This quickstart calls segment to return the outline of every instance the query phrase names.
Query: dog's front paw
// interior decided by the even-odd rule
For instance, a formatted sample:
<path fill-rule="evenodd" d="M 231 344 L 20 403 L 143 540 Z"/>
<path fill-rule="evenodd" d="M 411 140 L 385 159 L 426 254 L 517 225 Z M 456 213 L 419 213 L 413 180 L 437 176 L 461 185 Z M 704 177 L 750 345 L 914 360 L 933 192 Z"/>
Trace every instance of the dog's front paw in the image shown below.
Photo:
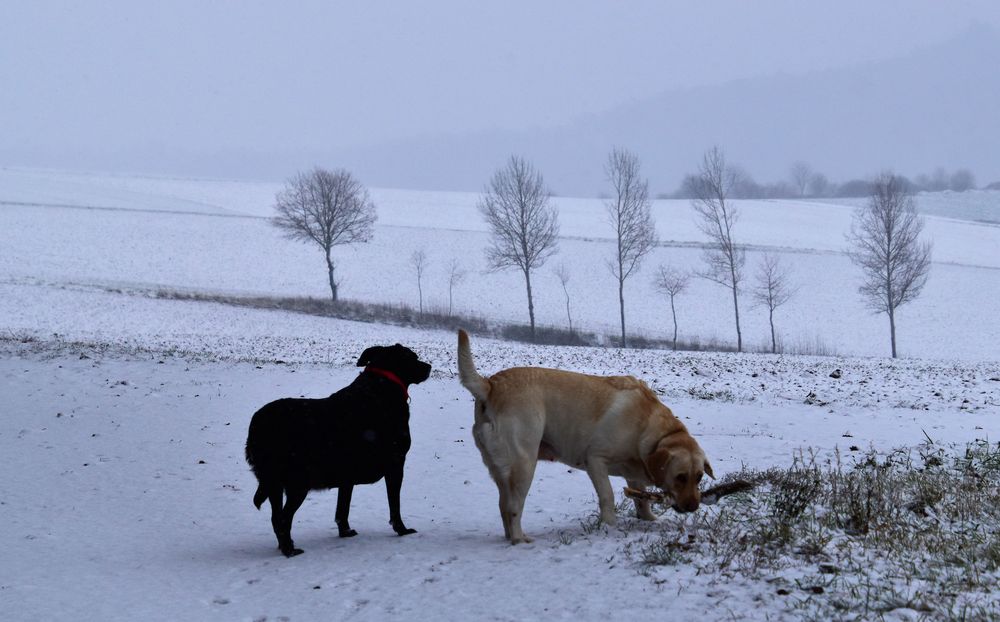
<path fill-rule="evenodd" d="M 285 557 L 290 558 L 302 554 L 304 551 L 291 545 L 290 547 L 280 547 L 281 552 Z"/>
<path fill-rule="evenodd" d="M 353 537 L 359 534 L 356 530 L 349 528 L 346 529 L 340 529 L 338 533 L 339 537 L 343 538 Z"/>

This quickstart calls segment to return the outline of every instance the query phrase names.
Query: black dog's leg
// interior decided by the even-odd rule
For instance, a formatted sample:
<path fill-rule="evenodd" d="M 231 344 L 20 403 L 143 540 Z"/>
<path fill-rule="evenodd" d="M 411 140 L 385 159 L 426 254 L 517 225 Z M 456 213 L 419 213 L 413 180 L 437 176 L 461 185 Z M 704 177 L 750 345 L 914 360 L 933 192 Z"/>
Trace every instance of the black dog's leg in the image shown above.
<path fill-rule="evenodd" d="M 307 489 L 289 489 L 285 491 L 286 493 L 286 503 L 281 511 L 280 522 L 281 532 L 276 531 L 279 543 L 279 548 L 286 557 L 291 557 L 303 553 L 303 550 L 295 548 L 291 535 L 291 528 L 294 515 L 305 499 L 308 491 Z"/>
<path fill-rule="evenodd" d="M 390 523 L 395 532 L 401 536 L 416 533 L 415 529 L 407 528 L 403 522 L 400 511 L 400 493 L 403 477 L 403 463 L 401 462 L 397 465 L 392 465 L 386 474 L 385 478 L 390 514 Z"/>
<path fill-rule="evenodd" d="M 350 527 L 348 519 L 353 489 L 353 485 L 346 485 L 340 487 L 338 491 L 338 498 L 335 518 L 340 538 L 357 536 L 357 532 Z"/>
<path fill-rule="evenodd" d="M 269 501 L 271 509 L 271 519 L 272 527 L 278 541 L 279 548 L 284 550 L 283 543 L 283 535 L 284 531 L 282 515 L 283 495 L 283 490 L 281 484 L 267 484 L 267 497 Z"/>

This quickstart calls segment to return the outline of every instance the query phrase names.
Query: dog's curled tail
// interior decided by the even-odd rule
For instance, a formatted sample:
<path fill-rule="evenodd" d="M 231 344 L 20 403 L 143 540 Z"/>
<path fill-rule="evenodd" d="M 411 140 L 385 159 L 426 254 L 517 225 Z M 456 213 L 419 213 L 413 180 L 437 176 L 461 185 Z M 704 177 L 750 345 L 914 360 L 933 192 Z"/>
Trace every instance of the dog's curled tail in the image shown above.
<path fill-rule="evenodd" d="M 260 509 L 263 503 L 268 497 L 267 493 L 262 484 L 259 485 L 255 494 L 254 493 L 253 502 L 258 510 Z"/>
<path fill-rule="evenodd" d="M 262 459 L 260 448 L 254 441 L 259 435 L 258 427 L 259 423 L 256 416 L 251 422 L 249 435 L 245 450 L 246 459 L 259 483 L 258 487 L 253 498 L 253 502 L 257 509 L 260 509 L 264 501 L 269 497 L 264 483 L 265 479 L 261 475 L 266 473 L 265 459 Z"/>
<path fill-rule="evenodd" d="M 489 381 L 477 372 L 471 351 L 468 334 L 465 330 L 459 329 L 458 334 L 458 367 L 461 384 L 478 400 L 486 400 L 489 396 L 491 388 Z"/>

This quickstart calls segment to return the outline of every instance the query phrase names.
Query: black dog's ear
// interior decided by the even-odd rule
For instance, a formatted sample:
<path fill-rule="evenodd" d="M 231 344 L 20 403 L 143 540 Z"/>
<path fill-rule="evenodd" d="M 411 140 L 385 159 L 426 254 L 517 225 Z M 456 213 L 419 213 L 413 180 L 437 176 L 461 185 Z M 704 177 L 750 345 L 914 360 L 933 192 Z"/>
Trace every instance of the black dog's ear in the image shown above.
<path fill-rule="evenodd" d="M 374 346 L 368 348 L 362 353 L 357 362 L 355 366 L 366 366 L 371 363 L 373 358 L 377 351 L 383 349 L 379 346 Z"/>

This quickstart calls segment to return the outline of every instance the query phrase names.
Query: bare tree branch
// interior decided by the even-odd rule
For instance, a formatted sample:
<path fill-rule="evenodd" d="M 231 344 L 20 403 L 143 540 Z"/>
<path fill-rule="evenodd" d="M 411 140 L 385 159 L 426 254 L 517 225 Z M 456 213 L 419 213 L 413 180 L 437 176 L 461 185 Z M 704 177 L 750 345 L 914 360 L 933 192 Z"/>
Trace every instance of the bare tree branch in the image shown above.
<path fill-rule="evenodd" d="M 327 171 L 318 167 L 309 172 L 299 174 L 287 182 L 285 188 L 277 195 L 275 207 L 277 214 L 271 221 L 288 238 L 317 244 L 323 249 L 326 258 L 332 298 L 335 302 L 338 296 L 335 266 L 331 253 L 334 246 L 368 241 L 373 234 L 376 217 L 375 205 L 370 199 L 367 189 L 346 170 Z"/>
<path fill-rule="evenodd" d="M 558 233 L 557 210 L 549 205 L 549 193 L 545 188 L 542 176 L 523 158 L 512 155 L 506 166 L 497 171 L 485 189 L 478 206 L 490 228 L 492 236 L 491 245 L 487 250 L 487 260 L 491 270 L 514 268 L 520 269 L 525 278 L 527 292 L 532 340 L 535 334 L 535 320 L 531 281 L 531 271 L 541 266 L 556 251 Z"/>
<path fill-rule="evenodd" d="M 640 176 L 640 163 L 638 157 L 624 149 L 615 148 L 609 155 L 605 168 L 606 175 L 614 190 L 611 200 L 606 203 L 609 220 L 616 234 L 616 254 L 608 264 L 611 271 L 618 281 L 621 325 L 621 346 L 626 347 L 624 299 L 624 281 L 638 268 L 643 258 L 656 246 L 657 238 L 651 211 L 651 203 L 648 196 L 648 181 Z"/>
<path fill-rule="evenodd" d="M 874 180 L 868 204 L 855 212 L 848 238 L 851 248 L 848 255 L 863 271 L 863 280 L 859 290 L 869 308 L 878 313 L 885 312 L 889 315 L 892 357 L 897 357 L 895 318 L 896 309 L 919 295 L 927 279 L 930 266 L 931 244 L 919 240 L 924 223 L 917 214 L 913 197 L 902 179 L 888 172 L 883 172 Z"/>

